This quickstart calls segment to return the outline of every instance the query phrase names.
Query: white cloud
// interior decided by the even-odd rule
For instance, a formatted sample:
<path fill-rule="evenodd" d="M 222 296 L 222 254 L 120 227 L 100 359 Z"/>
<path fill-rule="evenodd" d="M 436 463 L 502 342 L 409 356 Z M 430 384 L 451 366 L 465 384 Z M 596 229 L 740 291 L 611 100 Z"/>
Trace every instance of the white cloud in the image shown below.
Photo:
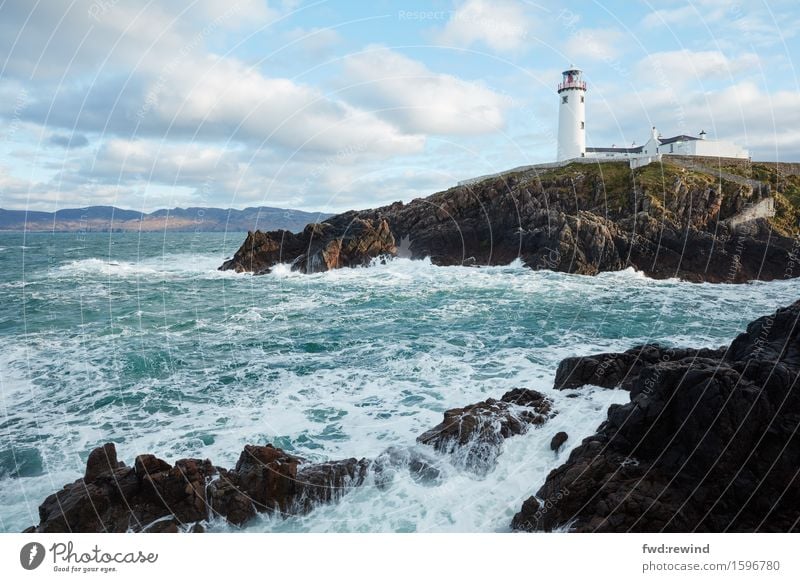
<path fill-rule="evenodd" d="M 239 140 L 262 142 L 269 146 L 333 152 L 346 147 L 362 147 L 372 152 L 407 153 L 420 150 L 424 144 L 424 136 L 403 134 L 391 124 L 366 111 L 360 110 L 341 100 L 328 97 L 316 88 L 281 78 L 269 78 L 233 59 L 210 56 L 203 61 L 176 68 L 162 87 L 153 80 L 149 89 L 151 109 L 144 112 L 145 124 L 154 123 L 158 129 L 169 126 L 180 131 L 196 131 L 201 136 L 215 136 Z M 156 119 L 149 119 L 151 111 Z"/>
<path fill-rule="evenodd" d="M 574 62 L 597 61 L 609 61 L 618 57 L 621 53 L 620 44 L 624 37 L 620 30 L 613 28 L 583 28 L 575 31 L 568 39 L 564 49 L 565 54 Z"/>
<path fill-rule="evenodd" d="M 733 2 L 726 0 L 695 0 L 685 5 L 675 7 L 673 2 L 666 8 L 655 9 L 642 19 L 640 24 L 645 28 L 651 29 L 665 27 L 680 34 L 687 28 L 701 28 L 705 37 L 717 46 L 768 46 L 781 43 L 796 35 L 800 21 L 797 17 L 795 3 Z"/>
<path fill-rule="evenodd" d="M 374 110 L 377 114 L 410 133 L 458 135 L 494 132 L 505 124 L 504 112 L 510 105 L 509 99 L 476 82 L 466 81 L 451 75 L 435 73 L 422 64 L 399 53 L 379 46 L 369 46 L 364 52 L 350 56 L 344 61 L 344 80 L 347 84 L 341 92 L 344 96 Z"/>
<path fill-rule="evenodd" d="M 355 147 L 386 155 L 419 151 L 424 145 L 425 136 L 404 134 L 390 123 L 336 98 L 329 97 L 315 87 L 284 78 L 264 76 L 258 69 L 232 58 L 209 53 L 206 44 L 224 29 L 248 25 L 256 28 L 279 14 L 261 1 L 245 0 L 226 5 L 204 0 L 188 8 L 175 0 L 143 6 L 133 2 L 104 2 L 80 0 L 62 15 L 65 20 L 59 24 L 59 11 L 34 9 L 12 2 L 2 7 L 0 49 L 8 48 L 11 68 L 18 77 L 0 83 L 0 94 L 10 92 L 10 83 L 20 83 L 30 88 L 24 110 L 16 114 L 19 118 L 69 130 L 121 137 L 161 137 L 165 139 L 219 139 L 262 144 L 268 147 L 332 152 Z M 305 41 L 336 42 L 335 32 L 321 30 L 307 33 Z M 0 115 L 15 116 L 12 100 L 0 103 Z M 14 45 L 14 27 L 22 27 L 22 45 Z M 71 81 L 62 85 L 62 74 Z"/>
<path fill-rule="evenodd" d="M 529 33 L 534 25 L 523 3 L 512 0 L 465 0 L 453 13 L 445 27 L 437 36 L 438 43 L 468 48 L 474 44 L 481 44 L 497 52 L 504 53 L 521 51 L 527 46 Z"/>
<path fill-rule="evenodd" d="M 637 81 L 659 86 L 663 88 L 677 90 L 687 85 L 700 86 L 709 82 L 730 79 L 749 71 L 758 70 L 759 56 L 753 53 L 746 53 L 731 57 L 719 51 L 693 51 L 686 49 L 682 50 L 651 53 L 637 63 L 635 67 Z"/>

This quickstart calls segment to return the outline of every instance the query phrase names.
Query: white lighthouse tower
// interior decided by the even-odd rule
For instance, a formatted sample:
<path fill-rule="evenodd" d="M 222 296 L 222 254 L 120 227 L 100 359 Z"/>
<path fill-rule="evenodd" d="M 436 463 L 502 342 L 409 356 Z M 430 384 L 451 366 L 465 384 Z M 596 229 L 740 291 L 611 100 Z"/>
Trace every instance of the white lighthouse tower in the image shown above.
<path fill-rule="evenodd" d="M 559 104 L 559 119 L 557 153 L 557 160 L 561 161 L 584 156 L 586 151 L 585 126 L 585 104 L 586 84 L 582 78 L 582 71 L 570 65 L 570 68 L 564 71 L 562 81 L 558 86 Z"/>

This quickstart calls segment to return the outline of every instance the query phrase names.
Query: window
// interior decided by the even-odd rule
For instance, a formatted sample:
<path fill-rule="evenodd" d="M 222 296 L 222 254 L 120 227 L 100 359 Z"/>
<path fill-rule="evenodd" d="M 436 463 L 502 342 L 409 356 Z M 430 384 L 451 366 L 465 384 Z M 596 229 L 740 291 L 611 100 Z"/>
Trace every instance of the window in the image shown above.
<path fill-rule="evenodd" d="M 584 103 L 585 99 L 586 98 L 582 95 L 581 94 L 580 101 L 582 103 Z"/>
<path fill-rule="evenodd" d="M 580 127 L 581 129 L 585 129 L 585 125 L 584 121 L 581 121 L 580 123 Z"/>
<path fill-rule="evenodd" d="M 568 103 L 568 97 L 569 96 L 565 95 L 563 96 L 562 97 L 562 104 L 564 104 Z"/>

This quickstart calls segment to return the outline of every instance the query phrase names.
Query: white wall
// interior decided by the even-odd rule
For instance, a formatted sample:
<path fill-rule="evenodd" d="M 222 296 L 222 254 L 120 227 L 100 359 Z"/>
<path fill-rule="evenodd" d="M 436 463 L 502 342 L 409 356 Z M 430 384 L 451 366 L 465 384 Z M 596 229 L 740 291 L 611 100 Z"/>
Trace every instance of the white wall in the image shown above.
<path fill-rule="evenodd" d="M 732 142 L 711 140 L 692 140 L 690 141 L 682 141 L 660 146 L 659 153 L 666 154 L 707 156 L 712 157 L 724 157 L 745 159 L 749 158 L 749 152 Z"/>
<path fill-rule="evenodd" d="M 557 160 L 561 161 L 568 159 L 580 157 L 585 153 L 585 91 L 580 89 L 568 89 L 558 93 L 559 105 L 559 120 Z M 563 97 L 567 97 L 567 103 L 563 102 Z"/>
<path fill-rule="evenodd" d="M 694 145 L 692 154 L 701 156 L 739 158 L 745 159 L 749 158 L 749 152 L 736 144 L 728 141 L 704 140 L 690 142 Z"/>

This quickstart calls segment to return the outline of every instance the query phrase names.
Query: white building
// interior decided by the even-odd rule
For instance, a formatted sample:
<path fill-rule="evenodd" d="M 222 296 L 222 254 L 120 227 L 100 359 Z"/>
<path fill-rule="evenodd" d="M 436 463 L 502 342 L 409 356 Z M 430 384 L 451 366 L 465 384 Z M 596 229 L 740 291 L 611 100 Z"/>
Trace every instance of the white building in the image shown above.
<path fill-rule="evenodd" d="M 558 85 L 559 105 L 559 123 L 557 153 L 557 160 L 562 161 L 576 158 L 629 159 L 649 163 L 644 158 L 656 159 L 663 154 L 749 159 L 749 151 L 732 142 L 707 139 L 706 132 L 701 130 L 698 136 L 680 135 L 664 139 L 653 126 L 649 138 L 643 145 L 626 147 L 586 147 L 586 127 L 585 108 L 586 84 L 582 77 L 582 71 L 571 65 L 562 75 L 562 82 Z"/>

